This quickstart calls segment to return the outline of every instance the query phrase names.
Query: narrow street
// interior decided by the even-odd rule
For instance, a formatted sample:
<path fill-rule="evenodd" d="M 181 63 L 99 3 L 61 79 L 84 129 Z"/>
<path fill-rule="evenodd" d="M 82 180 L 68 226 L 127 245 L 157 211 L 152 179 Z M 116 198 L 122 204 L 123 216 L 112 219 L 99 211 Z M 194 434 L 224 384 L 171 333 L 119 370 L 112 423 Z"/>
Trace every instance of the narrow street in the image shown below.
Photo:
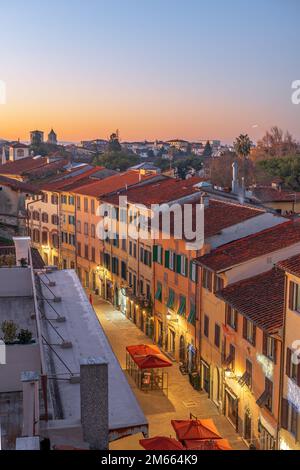
<path fill-rule="evenodd" d="M 149 429 L 150 437 L 157 435 L 176 436 L 170 423 L 171 419 L 188 419 L 191 413 L 198 418 L 212 418 L 223 438 L 228 439 L 233 449 L 247 449 L 243 441 L 235 432 L 232 426 L 224 416 L 220 415 L 216 407 L 207 397 L 206 393 L 195 391 L 190 384 L 187 376 L 183 376 L 179 371 L 178 364 L 174 363 L 168 370 L 169 376 L 169 385 L 168 396 L 160 391 L 143 392 L 138 389 L 132 379 L 126 374 L 129 382 L 149 422 Z M 113 349 L 123 369 L 126 367 L 126 346 L 134 344 L 151 343 L 150 339 L 141 332 L 131 321 L 126 318 L 110 304 L 94 297 L 94 308 Z M 111 443 L 110 450 L 141 449 L 138 441 L 142 438 L 140 434 Z"/>

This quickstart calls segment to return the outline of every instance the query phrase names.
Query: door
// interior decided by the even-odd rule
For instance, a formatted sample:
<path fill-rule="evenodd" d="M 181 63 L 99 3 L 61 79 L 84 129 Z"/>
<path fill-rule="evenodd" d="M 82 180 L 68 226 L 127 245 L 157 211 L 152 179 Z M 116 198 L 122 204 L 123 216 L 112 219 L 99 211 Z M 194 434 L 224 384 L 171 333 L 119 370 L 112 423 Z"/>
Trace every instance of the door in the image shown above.
<path fill-rule="evenodd" d="M 186 361 L 186 351 L 185 340 L 183 335 L 180 336 L 179 354 L 179 359 L 184 365 Z"/>
<path fill-rule="evenodd" d="M 210 367 L 205 364 L 204 363 L 202 367 L 203 373 L 203 390 L 207 392 L 208 396 L 210 393 Z"/>
<path fill-rule="evenodd" d="M 213 377 L 213 400 L 215 404 L 219 406 L 220 396 L 220 375 L 219 371 L 217 367 L 214 368 Z"/>
<path fill-rule="evenodd" d="M 237 399 L 230 394 L 231 393 L 226 392 L 226 403 L 227 413 L 227 417 L 233 426 L 237 429 L 238 419 L 238 403 Z"/>
<path fill-rule="evenodd" d="M 244 421 L 244 436 L 245 440 L 250 441 L 251 441 L 251 429 L 252 431 L 251 417 L 250 413 L 247 411 L 245 412 Z"/>

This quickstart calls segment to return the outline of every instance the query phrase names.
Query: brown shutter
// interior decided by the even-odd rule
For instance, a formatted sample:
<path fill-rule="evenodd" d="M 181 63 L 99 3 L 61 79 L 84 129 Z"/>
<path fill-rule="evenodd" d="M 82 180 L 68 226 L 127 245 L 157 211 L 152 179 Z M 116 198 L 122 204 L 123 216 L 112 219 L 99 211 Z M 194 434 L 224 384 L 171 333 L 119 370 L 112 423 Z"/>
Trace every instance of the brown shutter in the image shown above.
<path fill-rule="evenodd" d="M 227 303 L 226 305 L 226 317 L 225 315 L 226 321 L 226 325 L 230 324 L 229 323 L 229 315 L 230 307 Z"/>
<path fill-rule="evenodd" d="M 289 308 L 290 310 L 294 310 L 294 292 L 295 286 L 294 282 L 290 281 L 289 286 Z"/>
<path fill-rule="evenodd" d="M 277 341 L 278 340 L 274 339 L 274 362 L 273 360 L 274 364 L 276 364 L 277 360 Z"/>
<path fill-rule="evenodd" d="M 246 340 L 247 336 L 247 320 L 244 316 L 243 319 L 243 338 L 245 338 Z"/>
<path fill-rule="evenodd" d="M 254 324 L 253 329 L 253 346 L 257 345 L 256 344 L 256 327 Z"/>
<path fill-rule="evenodd" d="M 290 348 L 287 348 L 286 355 L 286 374 L 289 378 L 290 377 L 291 361 L 292 352 Z"/>
<path fill-rule="evenodd" d="M 263 332 L 263 345 L 262 349 L 263 355 L 267 356 L 267 336 L 265 332 Z"/>
<path fill-rule="evenodd" d="M 287 429 L 288 427 L 288 400 L 284 398 L 282 398 L 281 413 L 281 426 L 283 429 Z"/>

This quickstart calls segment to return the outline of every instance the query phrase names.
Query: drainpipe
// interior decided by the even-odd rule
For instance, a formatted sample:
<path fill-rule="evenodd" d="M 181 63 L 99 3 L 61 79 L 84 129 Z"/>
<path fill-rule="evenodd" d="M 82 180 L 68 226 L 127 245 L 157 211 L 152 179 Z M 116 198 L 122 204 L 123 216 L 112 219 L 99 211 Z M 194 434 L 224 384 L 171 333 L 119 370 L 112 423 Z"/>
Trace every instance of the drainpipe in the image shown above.
<path fill-rule="evenodd" d="M 285 368 L 284 365 L 285 349 L 286 343 L 285 339 L 286 333 L 286 318 L 287 306 L 288 278 L 286 274 L 285 276 L 284 300 L 284 312 L 283 323 L 282 340 L 281 344 L 280 365 L 280 377 L 279 386 L 278 409 L 278 419 L 276 439 L 276 449 L 278 450 L 280 446 L 279 437 L 281 426 L 282 399 L 283 397 L 283 388 Z"/>

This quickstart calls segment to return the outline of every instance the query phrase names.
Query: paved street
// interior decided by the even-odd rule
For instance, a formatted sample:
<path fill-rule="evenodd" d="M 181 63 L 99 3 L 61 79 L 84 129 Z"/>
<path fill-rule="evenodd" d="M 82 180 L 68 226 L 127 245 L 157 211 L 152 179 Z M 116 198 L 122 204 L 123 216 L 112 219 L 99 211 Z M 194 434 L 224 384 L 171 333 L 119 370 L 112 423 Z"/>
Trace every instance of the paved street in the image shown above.
<path fill-rule="evenodd" d="M 127 378 L 149 422 L 150 437 L 157 435 L 176 436 L 170 423 L 170 419 L 188 419 L 190 413 L 200 418 L 212 418 L 222 436 L 228 439 L 234 449 L 246 449 L 245 445 L 239 436 L 235 433 L 233 428 L 224 416 L 220 415 L 216 407 L 207 397 L 205 393 L 194 390 L 188 381 L 188 377 L 181 374 L 176 363 L 169 369 L 169 384 L 168 397 L 160 391 L 141 392 L 129 376 Z M 151 343 L 150 339 L 146 336 L 129 320 L 124 317 L 120 312 L 115 310 L 110 304 L 94 297 L 94 307 L 98 317 L 108 337 L 114 351 L 123 369 L 125 369 L 126 356 L 125 351 L 126 346 L 132 344 Z M 141 449 L 138 442 L 143 436 L 137 435 L 112 443 L 110 447 L 112 450 Z"/>

